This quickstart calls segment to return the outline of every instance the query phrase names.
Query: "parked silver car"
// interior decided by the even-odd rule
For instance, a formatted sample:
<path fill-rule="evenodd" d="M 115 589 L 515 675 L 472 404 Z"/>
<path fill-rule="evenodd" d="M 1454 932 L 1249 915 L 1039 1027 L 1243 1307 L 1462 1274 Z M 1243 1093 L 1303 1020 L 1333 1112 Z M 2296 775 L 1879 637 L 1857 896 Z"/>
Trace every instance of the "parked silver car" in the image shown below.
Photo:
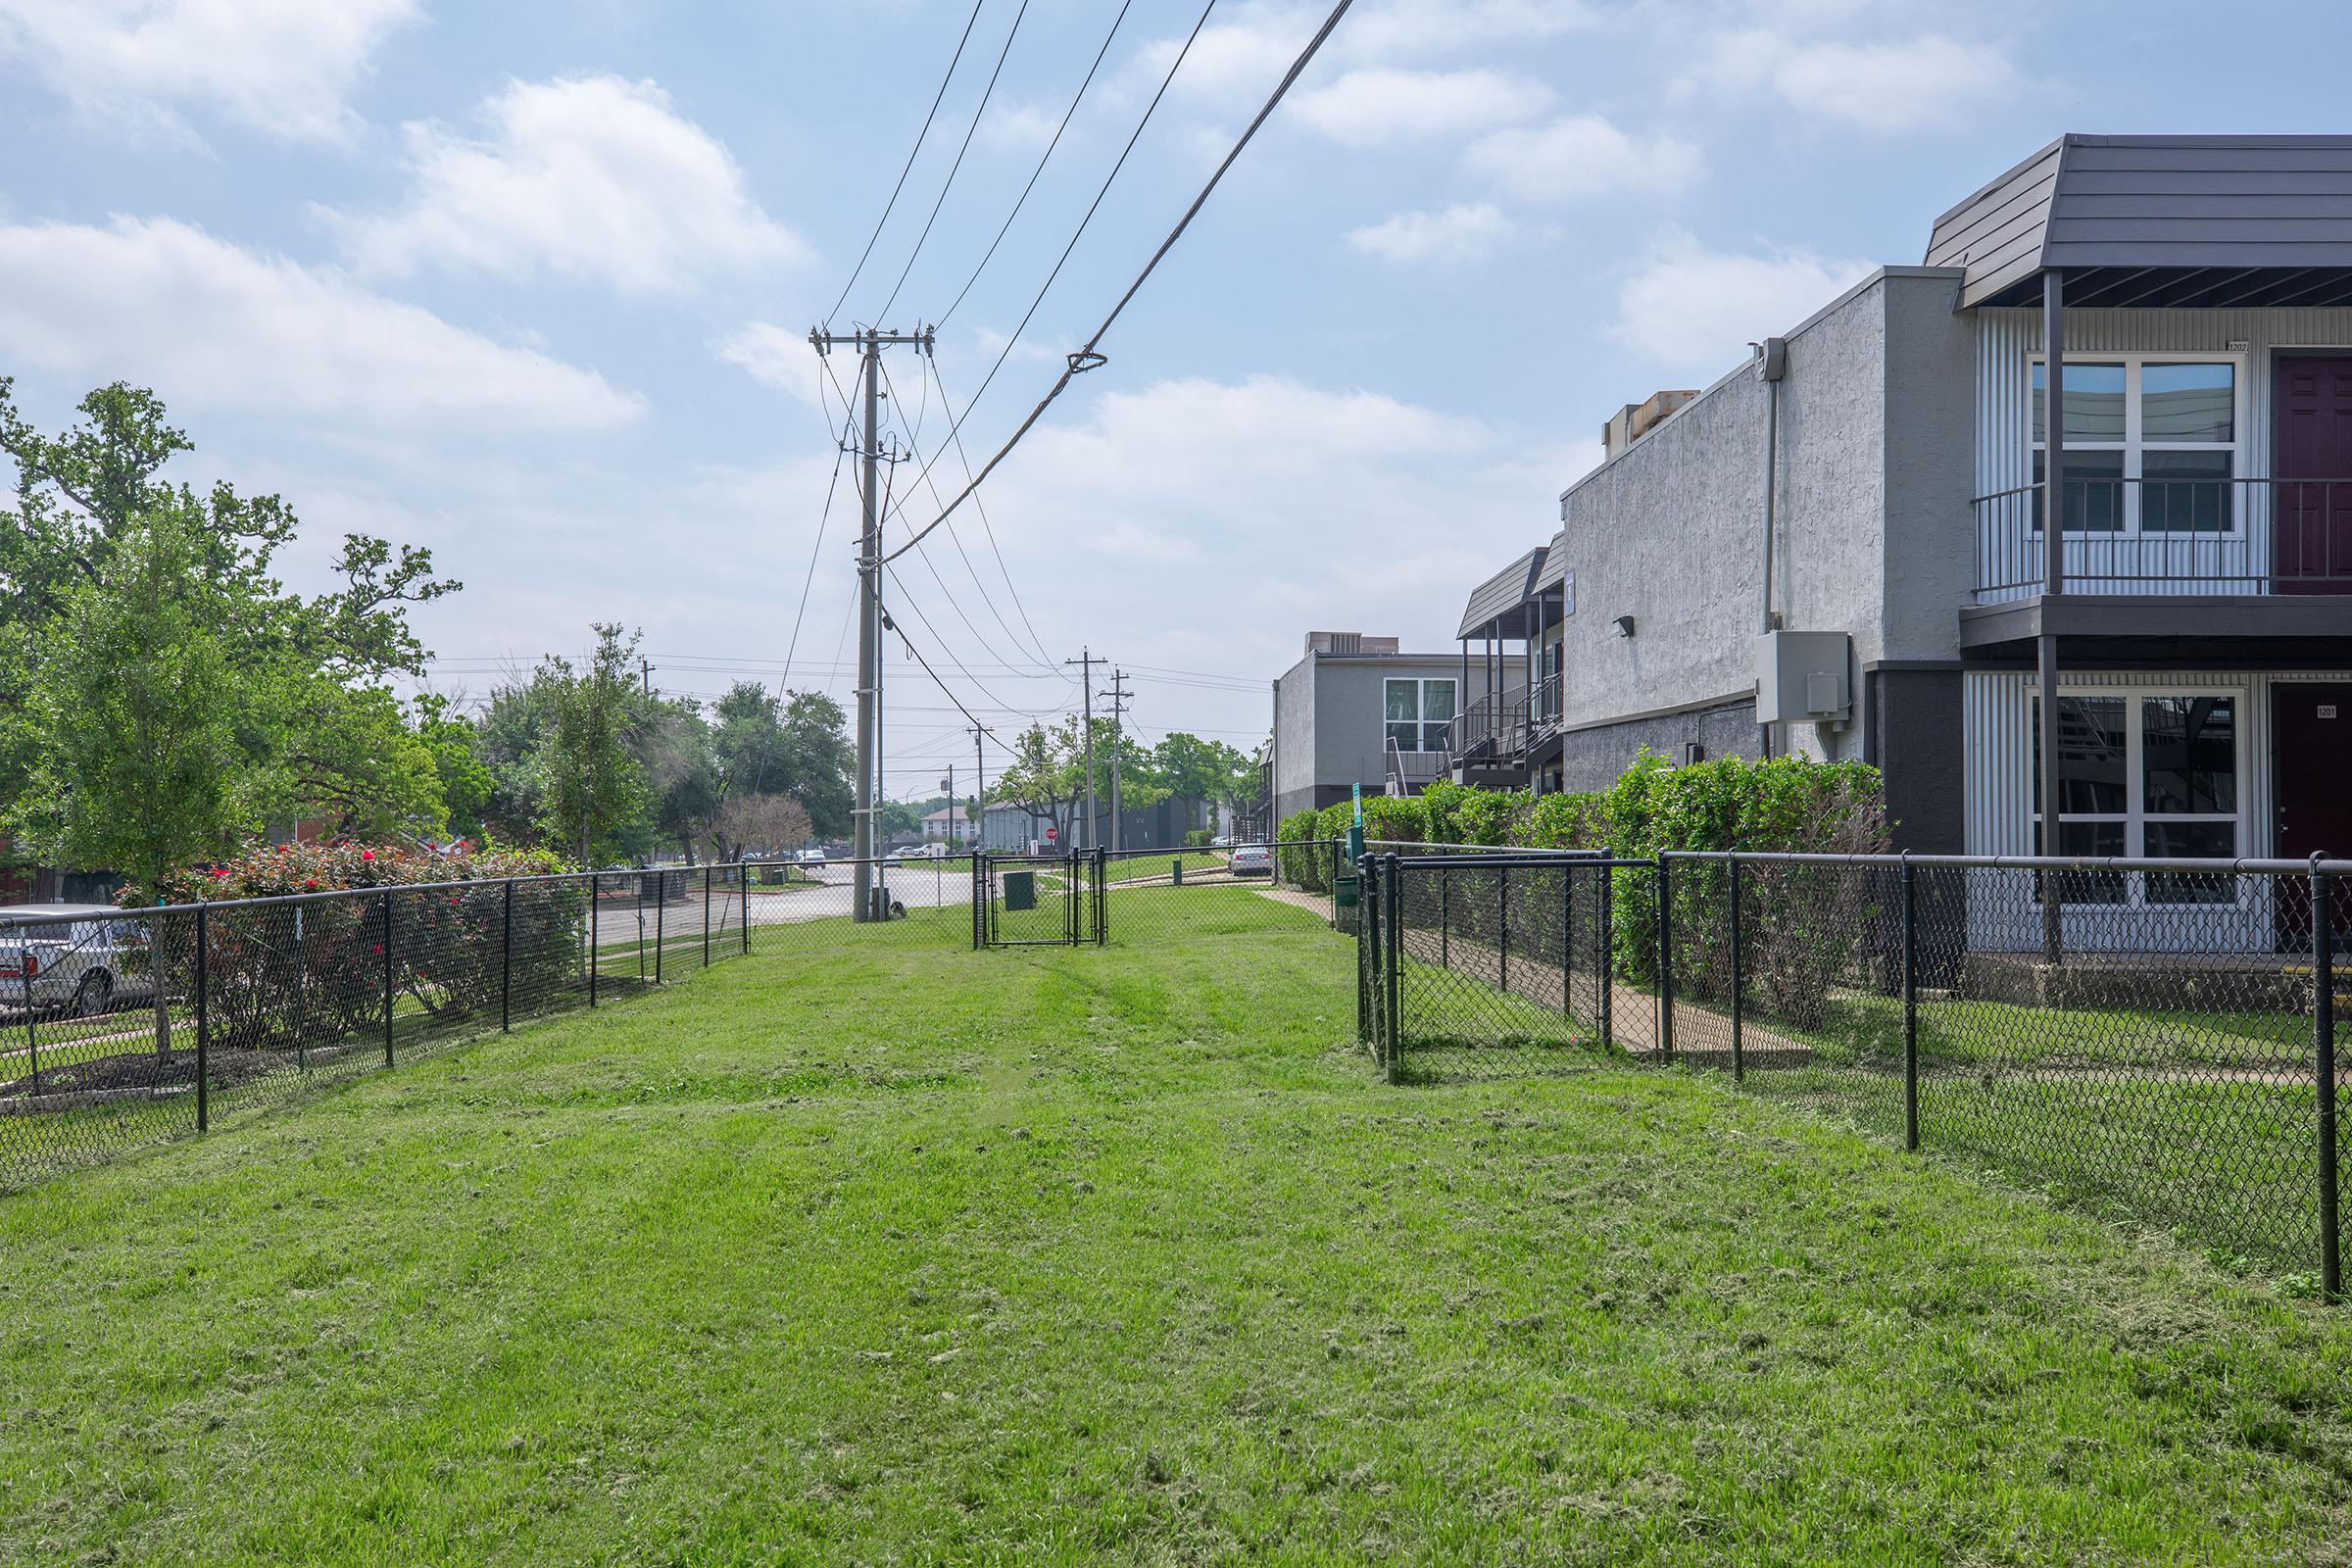
<path fill-rule="evenodd" d="M 124 973 L 128 947 L 140 938 L 140 924 L 110 906 L 47 904 L 0 906 L 0 1007 L 21 1008 L 28 1003 L 34 1009 L 82 1017 L 99 1015 L 147 994 L 147 984 Z"/>
<path fill-rule="evenodd" d="M 1236 877 L 1258 875 L 1271 877 L 1273 870 L 1272 852 L 1266 845 L 1243 845 L 1232 848 L 1228 857 L 1229 872 Z"/>

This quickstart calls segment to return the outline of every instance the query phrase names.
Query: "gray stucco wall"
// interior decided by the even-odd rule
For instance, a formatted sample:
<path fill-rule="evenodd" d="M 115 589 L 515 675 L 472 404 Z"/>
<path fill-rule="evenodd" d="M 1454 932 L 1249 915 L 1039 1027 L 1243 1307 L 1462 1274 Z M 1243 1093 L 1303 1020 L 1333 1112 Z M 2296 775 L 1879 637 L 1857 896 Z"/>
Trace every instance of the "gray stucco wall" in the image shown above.
<path fill-rule="evenodd" d="M 1747 699 L 1721 707 L 1657 715 L 1569 732 L 1562 737 L 1560 788 L 1572 792 L 1606 790 L 1645 749 L 1673 758 L 1687 742 L 1700 743 L 1708 759 L 1755 755 L 1757 731 L 1753 700 Z"/>
<path fill-rule="evenodd" d="M 1872 716 L 1862 693 L 1862 668 L 1879 661 L 1956 658 L 1957 612 L 1973 582 L 1971 333 L 1953 310 L 1958 274 L 1948 270 L 1888 269 L 1867 280 L 1788 333 L 1788 369 L 1781 393 L 1774 602 L 1788 628 L 1846 631 L 1854 641 L 1854 721 L 1842 730 L 1797 726 L 1789 748 L 1829 758 L 1867 755 Z M 1571 727 L 1752 697 L 1762 611 L 1762 517 L 1768 387 L 1752 364 L 1724 378 L 1622 455 L 1572 488 L 1562 500 L 1564 564 L 1578 575 L 1577 609 L 1564 627 L 1568 679 L 1565 719 Z M 1632 614 L 1635 636 L 1616 636 L 1611 621 Z"/>

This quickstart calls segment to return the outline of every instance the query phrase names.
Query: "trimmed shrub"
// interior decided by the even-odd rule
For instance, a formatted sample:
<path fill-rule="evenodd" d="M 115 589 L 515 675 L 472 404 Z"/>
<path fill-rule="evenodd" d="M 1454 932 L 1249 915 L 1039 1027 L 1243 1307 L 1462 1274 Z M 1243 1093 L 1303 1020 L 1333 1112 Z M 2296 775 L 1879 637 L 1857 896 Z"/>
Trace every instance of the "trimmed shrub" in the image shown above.
<path fill-rule="evenodd" d="M 508 964 L 504 878 L 549 875 L 564 869 L 552 854 L 490 849 L 439 858 L 398 846 L 284 845 L 173 876 L 163 889 L 165 903 L 224 905 L 208 917 L 208 1018 L 216 1041 L 237 1047 L 289 1049 L 381 1029 L 385 977 L 385 897 L 306 898 L 297 903 L 241 906 L 231 901 L 385 889 L 392 920 L 392 986 L 438 1022 L 496 1005 Z M 517 887 L 512 947 L 513 983 L 517 996 L 539 996 L 570 984 L 580 964 L 588 893 L 584 884 L 545 881 Z M 184 989 L 192 975 L 192 923 L 182 919 L 154 927 L 190 952 L 165 954 L 172 991 Z M 157 902 L 149 890 L 125 887 L 118 897 L 123 907 L 150 908 Z M 133 947 L 125 968 L 140 969 L 156 957 Z"/>

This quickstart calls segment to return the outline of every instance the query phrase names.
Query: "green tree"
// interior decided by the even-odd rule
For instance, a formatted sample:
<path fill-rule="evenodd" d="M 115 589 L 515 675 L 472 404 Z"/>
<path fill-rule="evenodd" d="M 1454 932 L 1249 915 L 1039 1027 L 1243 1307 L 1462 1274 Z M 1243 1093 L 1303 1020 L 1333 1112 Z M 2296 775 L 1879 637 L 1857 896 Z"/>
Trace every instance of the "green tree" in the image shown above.
<path fill-rule="evenodd" d="M 623 636 L 617 624 L 597 623 L 597 644 L 584 669 L 575 669 L 567 661 L 553 656 L 543 662 L 533 681 L 547 685 L 548 727 L 536 751 L 539 779 L 539 829 L 550 842 L 571 846 L 581 864 L 598 865 L 624 852 L 623 836 L 647 808 L 652 799 L 642 764 L 629 749 L 630 698 L 638 690 L 632 674 L 638 638 Z"/>
<path fill-rule="evenodd" d="M 117 529 L 91 576 L 60 585 L 43 626 L 39 658 L 16 730 L 33 764 L 10 819 L 35 853 L 65 863 L 112 867 L 153 888 L 181 866 L 227 850 L 239 833 L 256 827 L 255 774 L 242 752 L 240 693 L 228 639 L 220 631 L 221 604 L 198 565 L 204 542 L 175 508 Z"/>
<path fill-rule="evenodd" d="M 155 602 L 201 607 L 206 640 L 236 674 L 228 707 L 227 795 L 250 821 L 323 815 L 346 831 L 437 828 L 445 809 L 436 760 L 391 690 L 393 677 L 421 673 L 426 655 L 406 622 L 406 609 L 455 591 L 457 583 L 434 578 L 429 552 L 348 534 L 334 563 L 340 585 L 309 599 L 286 591 L 275 575 L 276 559 L 298 530 L 295 513 L 277 495 L 243 497 L 223 481 L 203 492 L 166 478 L 163 469 L 192 448 L 152 392 L 116 382 L 82 399 L 77 422 L 55 438 L 36 431 L 18 415 L 7 379 L 0 377 L 0 446 L 17 467 L 14 493 L 0 525 L 0 803 L 21 808 L 44 760 L 32 712 L 64 645 L 55 633 L 66 616 L 88 614 L 87 590 L 117 593 L 161 560 L 187 579 Z M 135 548 L 138 570 L 118 575 L 114 558 Z"/>
<path fill-rule="evenodd" d="M 1253 792 L 1255 779 L 1249 759 L 1234 747 L 1180 731 L 1169 732 L 1152 752 L 1152 764 L 1158 782 L 1173 794 L 1233 806 L 1246 791 Z"/>
<path fill-rule="evenodd" d="M 1036 722 L 1014 739 L 1006 764 L 990 784 L 989 800 L 1024 808 L 1038 830 L 1032 836 L 1045 839 L 1044 827 L 1054 826 L 1061 845 L 1073 844 L 1072 829 L 1085 794 L 1084 735 L 1078 715 L 1071 715 L 1052 726 Z"/>
<path fill-rule="evenodd" d="M 846 715 L 840 705 L 819 692 L 793 692 L 786 701 L 782 713 L 781 789 L 804 805 L 816 837 L 837 840 L 849 837 L 853 826 L 855 749 L 846 729 Z"/>

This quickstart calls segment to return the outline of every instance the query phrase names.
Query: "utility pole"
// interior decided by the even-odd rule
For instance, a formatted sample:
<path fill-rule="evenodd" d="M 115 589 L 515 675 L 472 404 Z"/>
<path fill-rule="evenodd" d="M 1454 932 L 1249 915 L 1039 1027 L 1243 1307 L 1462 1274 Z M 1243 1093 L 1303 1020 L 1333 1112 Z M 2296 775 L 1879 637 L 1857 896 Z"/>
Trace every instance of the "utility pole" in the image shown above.
<path fill-rule="evenodd" d="M 943 837 L 952 843 L 956 838 L 956 800 L 954 789 L 954 764 L 952 760 L 948 765 L 947 777 L 942 781 L 942 788 L 946 798 L 947 822 Z"/>
<path fill-rule="evenodd" d="M 858 685 L 857 772 L 854 810 L 854 917 L 859 921 L 887 918 L 887 888 L 877 902 L 874 871 L 876 849 L 875 819 L 880 792 L 881 636 L 885 624 L 880 596 L 880 533 L 882 518 L 878 469 L 883 460 L 879 430 L 879 373 L 881 349 L 890 346 L 911 346 L 927 356 L 933 351 L 934 333 L 928 326 L 909 333 L 869 328 L 844 336 L 812 327 L 808 339 L 822 358 L 837 346 L 855 347 L 861 357 L 863 428 L 860 448 L 861 527 L 858 554 L 859 629 Z"/>
<path fill-rule="evenodd" d="M 1109 662 L 1108 659 L 1092 656 L 1090 649 L 1082 645 L 1082 657 L 1077 660 L 1064 660 L 1065 665 L 1076 664 L 1082 666 L 1082 688 L 1083 737 L 1086 794 L 1086 849 L 1095 848 L 1098 836 L 1097 792 L 1093 738 L 1094 715 L 1091 679 L 1093 665 Z"/>
<path fill-rule="evenodd" d="M 990 731 L 975 723 L 968 729 L 974 740 L 975 756 L 974 787 L 970 813 L 974 826 L 974 851 L 985 850 L 984 835 L 985 808 L 984 762 L 982 751 L 982 737 Z"/>
<path fill-rule="evenodd" d="M 1112 709 L 1111 804 L 1111 850 L 1115 855 L 1122 847 L 1121 808 L 1121 762 L 1124 706 L 1130 695 L 1125 686 L 1123 670 L 1114 667 L 1110 696 Z"/>
<path fill-rule="evenodd" d="M 652 695 L 650 661 L 641 656 L 640 662 L 641 669 L 641 677 L 644 695 L 650 699 Z"/>

